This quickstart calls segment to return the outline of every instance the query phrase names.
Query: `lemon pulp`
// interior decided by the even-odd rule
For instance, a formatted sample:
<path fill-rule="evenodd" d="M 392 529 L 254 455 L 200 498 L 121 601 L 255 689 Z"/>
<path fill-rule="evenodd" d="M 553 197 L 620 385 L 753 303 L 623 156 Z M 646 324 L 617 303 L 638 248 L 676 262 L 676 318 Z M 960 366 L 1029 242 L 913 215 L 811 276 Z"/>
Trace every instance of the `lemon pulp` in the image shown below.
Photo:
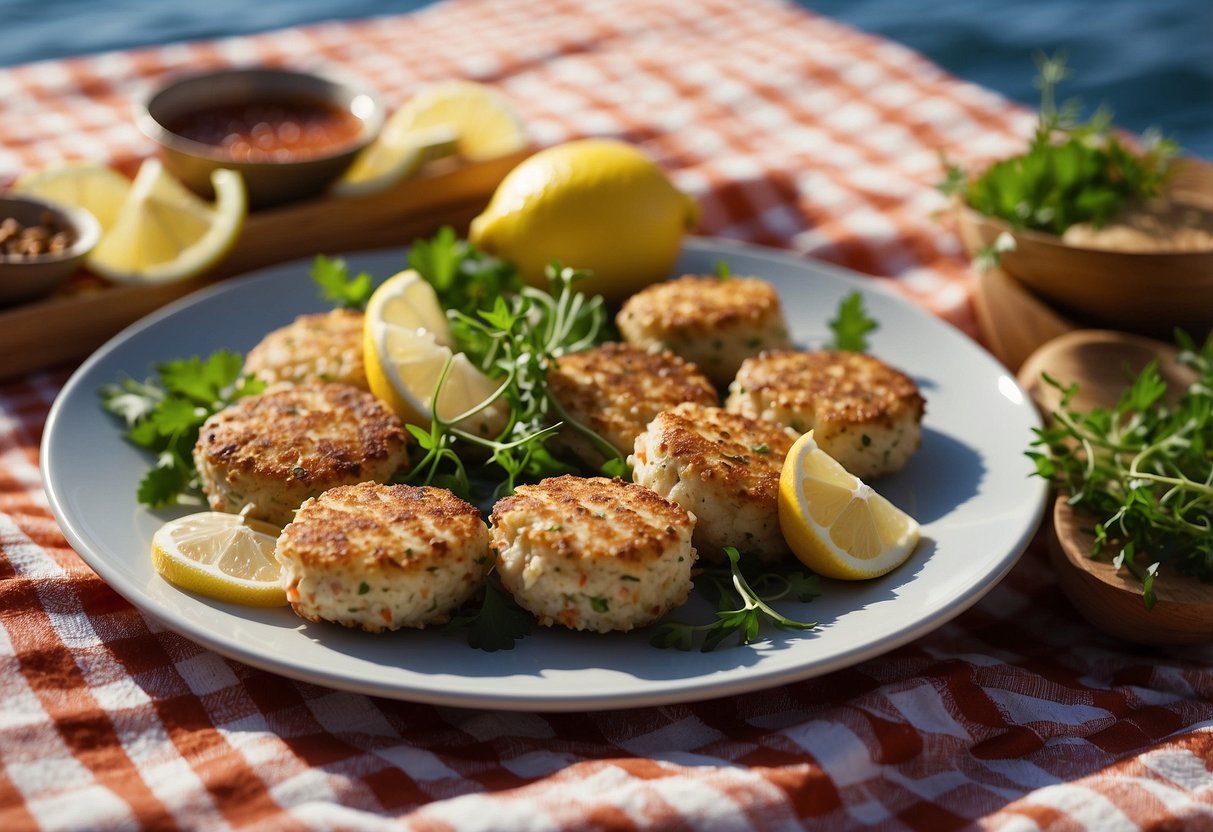
<path fill-rule="evenodd" d="M 780 526 L 789 547 L 805 565 L 823 576 L 850 580 L 871 578 L 888 573 L 910 557 L 920 538 L 920 526 L 910 515 L 895 506 L 818 447 L 811 431 L 798 439 L 785 459 L 780 478 L 778 508 Z"/>
<path fill-rule="evenodd" d="M 216 195 L 215 203 L 205 202 L 165 171 L 158 159 L 150 158 L 144 161 L 114 219 L 87 260 L 89 269 L 115 282 L 136 284 L 159 283 L 188 279 L 206 272 L 225 256 L 238 239 L 247 211 L 247 197 L 243 181 L 237 172 L 224 169 L 216 170 L 211 179 Z"/>
<path fill-rule="evenodd" d="M 269 524 L 244 518 L 239 515 L 216 512 L 200 512 L 166 522 L 153 536 L 151 554 L 153 566 L 162 577 L 185 589 L 218 600 L 252 606 L 278 606 L 286 604 L 285 590 L 279 585 L 280 567 L 274 555 L 279 529 Z"/>
<path fill-rule="evenodd" d="M 405 422 L 428 428 L 435 408 L 443 419 L 452 420 L 474 409 L 493 395 L 500 385 L 478 369 L 461 353 L 456 353 L 443 310 L 432 287 L 415 270 L 406 270 L 391 277 L 375 290 L 367 306 L 364 328 L 364 362 L 371 392 L 391 407 Z M 505 427 L 506 415 L 500 402 L 496 402 L 455 424 L 462 429 L 485 437 L 497 436 Z M 450 367 L 436 404 L 434 393 L 448 360 Z"/>

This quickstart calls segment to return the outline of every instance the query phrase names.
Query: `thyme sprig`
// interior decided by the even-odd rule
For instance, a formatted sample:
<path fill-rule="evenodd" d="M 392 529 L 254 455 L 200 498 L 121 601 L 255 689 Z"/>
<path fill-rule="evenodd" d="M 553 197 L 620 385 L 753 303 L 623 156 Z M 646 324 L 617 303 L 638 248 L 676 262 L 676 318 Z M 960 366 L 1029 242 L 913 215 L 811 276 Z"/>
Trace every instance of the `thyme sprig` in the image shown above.
<path fill-rule="evenodd" d="M 815 629 L 816 623 L 793 620 L 778 611 L 770 604 L 789 597 L 805 603 L 820 594 L 819 578 L 800 571 L 778 572 L 762 572 L 747 579 L 746 573 L 753 570 L 743 567 L 741 555 L 735 547 L 726 547 L 724 551 L 728 560 L 728 568 L 705 569 L 703 575 L 718 593 L 717 610 L 713 621 L 702 624 L 691 624 L 674 619 L 665 619 L 655 625 L 650 642 L 653 646 L 688 651 L 694 647 L 697 636 L 702 636 L 700 651 L 710 652 L 735 635 L 739 644 L 750 644 L 761 637 L 764 622 L 768 622 L 777 628 L 801 631 Z"/>
<path fill-rule="evenodd" d="M 1045 373 L 1043 380 L 1060 391 L 1063 397 L 1048 426 L 1036 430 L 1028 455 L 1035 463 L 1035 474 L 1045 478 L 1064 491 L 1073 507 L 1096 518 L 1092 558 L 1114 549 L 1113 560 L 1117 568 L 1126 568 L 1143 583 L 1145 604 L 1150 609 L 1156 603 L 1155 581 L 1168 570 L 1207 581 L 1213 580 L 1213 335 L 1198 349 L 1189 335 L 1178 331 L 1179 362 L 1195 370 L 1196 380 L 1170 405 L 1166 399 L 1170 389 L 1153 360 L 1131 382 L 1113 407 L 1079 411 L 1070 406 L 1078 386 L 1065 386 Z"/>
<path fill-rule="evenodd" d="M 408 482 L 445 485 L 460 494 L 470 491 L 470 479 L 458 451 L 460 445 L 476 446 L 489 452 L 490 462 L 501 472 L 493 497 L 511 493 L 519 482 L 577 470 L 550 453 L 544 442 L 557 430 L 567 426 L 584 434 L 609 457 L 603 473 L 622 475 L 626 469 L 620 453 L 588 427 L 571 419 L 547 389 L 547 374 L 556 358 L 586 349 L 601 341 L 606 320 L 605 303 L 600 296 L 587 297 L 574 286 L 589 273 L 553 264 L 547 270 L 552 292 L 525 286 L 512 295 L 494 297 L 491 307 L 469 310 L 448 308 L 453 332 L 468 358 L 487 375 L 502 382 L 495 396 L 470 412 L 446 421 L 435 415 L 428 431 L 412 425 L 409 429 L 425 453 L 408 478 Z M 500 400 L 509 411 L 505 427 L 498 437 L 484 438 L 458 429 L 456 423 Z M 434 400 L 439 396 L 449 368 L 449 361 L 435 389 Z"/>

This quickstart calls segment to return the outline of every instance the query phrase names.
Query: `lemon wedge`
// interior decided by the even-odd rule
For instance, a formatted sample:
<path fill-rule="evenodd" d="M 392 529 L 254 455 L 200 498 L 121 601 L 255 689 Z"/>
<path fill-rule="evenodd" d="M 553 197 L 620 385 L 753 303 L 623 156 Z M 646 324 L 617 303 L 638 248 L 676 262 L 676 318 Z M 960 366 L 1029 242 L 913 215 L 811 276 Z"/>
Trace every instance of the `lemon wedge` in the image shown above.
<path fill-rule="evenodd" d="M 456 153 L 469 161 L 483 161 L 508 155 L 526 148 L 529 140 L 523 123 L 510 101 L 492 87 L 472 81 L 456 80 L 431 85 L 422 89 L 389 117 L 380 138 L 392 144 L 400 138 L 428 129 L 443 128 L 453 131 L 456 137 Z"/>
<path fill-rule="evenodd" d="M 474 409 L 493 395 L 500 385 L 473 365 L 463 353 L 457 352 L 443 311 L 432 287 L 415 270 L 406 270 L 391 277 L 376 289 L 368 303 L 364 325 L 364 362 L 371 392 L 391 407 L 404 422 L 429 428 L 435 407 L 442 419 L 451 420 Z M 496 436 L 505 428 L 506 416 L 503 405 L 499 401 L 456 423 L 459 428 L 483 437 Z M 448 360 L 451 364 L 436 405 L 434 393 Z"/>
<path fill-rule="evenodd" d="M 128 198 L 132 182 L 114 169 L 98 163 L 71 162 L 25 173 L 11 186 L 14 193 L 37 197 L 87 210 L 97 219 L 104 233 L 114 226 L 121 208 Z"/>
<path fill-rule="evenodd" d="M 480 249 L 515 264 L 526 283 L 546 289 L 545 267 L 554 259 L 566 267 L 591 270 L 591 275 L 576 287 L 587 295 L 602 294 L 609 300 L 620 301 L 649 284 L 668 277 L 678 258 L 683 237 L 698 221 L 697 201 L 678 190 L 661 168 L 638 149 L 622 141 L 598 138 L 578 140 L 547 148 L 524 160 L 502 179 L 485 210 L 470 223 L 469 240 Z"/>
<path fill-rule="evenodd" d="M 917 545 L 921 528 L 914 519 L 846 470 L 843 466 L 818 447 L 811 431 L 795 442 L 785 459 L 780 478 L 778 501 L 779 522 L 786 541 L 799 560 L 815 572 L 826 577 L 850 580 L 874 578 L 889 572 L 907 560 Z"/>
<path fill-rule="evenodd" d="M 214 512 L 199 512 L 167 522 L 153 534 L 151 555 L 154 568 L 162 577 L 185 589 L 216 600 L 252 606 L 281 606 L 287 603 L 285 591 L 279 584 L 280 568 L 274 554 L 279 530 L 272 525 L 233 514 Z"/>
<path fill-rule="evenodd" d="M 359 153 L 350 167 L 334 184 L 331 189 L 334 195 L 347 198 L 368 196 L 383 191 L 416 174 L 428 161 L 455 153 L 458 145 L 458 135 L 453 125 L 434 126 L 386 130 L 370 145 Z"/>
<path fill-rule="evenodd" d="M 215 203 L 207 203 L 166 172 L 158 159 L 148 158 L 141 166 L 111 225 L 87 260 L 88 267 L 97 274 L 119 283 L 136 284 L 164 283 L 198 276 L 213 267 L 230 249 L 239 237 L 247 211 L 247 197 L 243 181 L 238 173 L 224 169 L 216 170 L 210 178 L 216 194 Z"/>

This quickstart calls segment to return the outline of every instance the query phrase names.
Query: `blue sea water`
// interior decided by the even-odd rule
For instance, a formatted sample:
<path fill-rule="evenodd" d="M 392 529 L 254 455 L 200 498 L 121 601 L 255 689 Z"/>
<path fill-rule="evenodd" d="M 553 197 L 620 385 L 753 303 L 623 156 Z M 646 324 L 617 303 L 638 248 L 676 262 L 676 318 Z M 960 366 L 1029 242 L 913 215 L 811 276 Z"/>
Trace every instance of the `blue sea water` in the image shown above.
<path fill-rule="evenodd" d="M 1155 126 L 1180 143 L 1186 152 L 1213 160 L 1213 0 L 795 0 L 803 6 L 916 49 L 952 73 L 1030 105 L 1037 103 L 1032 56 L 1039 51 L 1066 50 L 1074 76 L 1060 90 L 1062 97 L 1079 97 L 1090 110 L 1101 103 L 1114 111 L 1117 125 L 1139 132 Z M 248 33 L 336 18 L 354 18 L 406 12 L 429 4 L 432 0 L 241 0 L 207 0 L 186 4 L 153 0 L 0 0 L 0 65 L 158 43 Z"/>

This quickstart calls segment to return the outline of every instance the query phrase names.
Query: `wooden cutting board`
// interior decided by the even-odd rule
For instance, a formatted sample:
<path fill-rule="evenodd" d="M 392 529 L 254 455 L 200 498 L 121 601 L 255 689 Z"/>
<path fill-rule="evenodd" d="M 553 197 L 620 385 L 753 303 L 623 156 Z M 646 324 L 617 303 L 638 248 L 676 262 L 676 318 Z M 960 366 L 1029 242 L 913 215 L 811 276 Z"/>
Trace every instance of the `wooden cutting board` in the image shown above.
<path fill-rule="evenodd" d="M 215 269 L 198 279 L 158 286 L 120 286 L 86 278 L 70 281 L 63 291 L 38 301 L 0 309 L 0 381 L 35 371 L 80 361 L 123 328 L 165 304 L 218 281 L 278 263 L 325 254 L 331 255 L 375 248 L 401 247 L 448 224 L 464 234 L 469 223 L 485 206 L 502 177 L 532 151 L 526 151 L 477 164 L 438 159 L 418 175 L 389 190 L 363 198 L 322 198 L 251 213 L 234 248 Z"/>

